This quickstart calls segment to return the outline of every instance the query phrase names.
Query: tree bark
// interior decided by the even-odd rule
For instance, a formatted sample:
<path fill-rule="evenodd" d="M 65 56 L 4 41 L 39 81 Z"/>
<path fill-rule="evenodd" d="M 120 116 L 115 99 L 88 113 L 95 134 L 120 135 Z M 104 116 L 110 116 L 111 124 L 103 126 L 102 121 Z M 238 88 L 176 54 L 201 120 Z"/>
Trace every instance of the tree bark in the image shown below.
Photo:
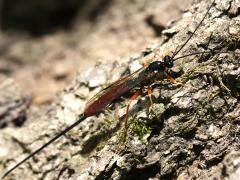
<path fill-rule="evenodd" d="M 149 97 L 143 97 L 131 108 L 127 137 L 125 141 L 123 137 L 124 131 L 123 121 L 126 105 L 128 94 L 118 101 L 97 117 L 90 117 L 58 141 L 14 171 L 8 178 L 19 179 L 166 179 L 190 179 L 194 178 L 203 179 L 210 178 L 225 179 L 238 179 L 240 172 L 239 133 L 240 111 L 240 69 L 239 65 L 240 23 L 239 15 L 240 4 L 239 0 L 216 0 L 215 4 L 211 9 L 203 23 L 189 42 L 177 56 L 179 57 L 190 53 L 210 50 L 214 53 L 191 56 L 176 60 L 170 74 L 176 78 L 177 84 L 172 84 L 166 80 L 160 80 L 154 85 L 153 104 L 149 109 Z M 79 74 L 69 87 L 68 87 L 57 96 L 55 102 L 49 106 L 37 109 L 29 106 L 26 117 L 28 121 L 19 129 L 9 127 L 1 130 L 0 168 L 2 173 L 29 154 L 33 150 L 46 142 L 58 132 L 75 121 L 81 113 L 87 100 L 97 92 L 103 85 L 118 79 L 121 75 L 134 70 L 144 61 L 157 56 L 158 52 L 170 54 L 182 45 L 193 31 L 205 14 L 210 4 L 209 0 L 195 3 L 184 13 L 182 17 L 163 32 L 160 43 L 147 48 L 137 56 L 117 61 L 112 64 L 101 62 L 87 71 Z M 214 51 L 230 51 L 229 53 L 219 54 Z"/>

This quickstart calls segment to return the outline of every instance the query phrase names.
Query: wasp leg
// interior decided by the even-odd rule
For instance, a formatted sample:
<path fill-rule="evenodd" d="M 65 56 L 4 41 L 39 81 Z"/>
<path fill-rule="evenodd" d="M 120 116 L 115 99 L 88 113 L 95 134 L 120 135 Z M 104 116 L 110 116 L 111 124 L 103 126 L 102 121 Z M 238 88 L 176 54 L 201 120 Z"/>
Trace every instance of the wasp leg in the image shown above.
<path fill-rule="evenodd" d="M 150 104 L 149 111 L 150 112 L 153 106 L 153 102 L 152 97 L 153 89 L 150 85 L 147 89 L 148 96 L 150 100 Z"/>
<path fill-rule="evenodd" d="M 177 83 L 175 79 L 171 76 L 168 74 L 167 73 L 167 78 L 172 84 L 176 84 Z"/>
<path fill-rule="evenodd" d="M 130 105 L 132 101 L 137 99 L 140 95 L 141 94 L 140 91 L 136 91 L 132 96 L 129 101 L 127 105 L 125 119 L 125 124 L 123 125 L 125 125 L 124 140 L 126 139 L 128 126 L 128 118 Z"/>

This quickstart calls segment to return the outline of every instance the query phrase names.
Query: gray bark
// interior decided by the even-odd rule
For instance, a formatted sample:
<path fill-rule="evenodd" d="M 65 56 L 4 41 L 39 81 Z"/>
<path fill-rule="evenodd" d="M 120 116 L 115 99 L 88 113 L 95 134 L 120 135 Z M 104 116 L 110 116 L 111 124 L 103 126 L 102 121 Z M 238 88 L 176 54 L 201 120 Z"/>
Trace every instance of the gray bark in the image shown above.
<path fill-rule="evenodd" d="M 149 101 L 148 97 L 143 97 L 133 107 L 130 114 L 128 132 L 126 141 L 123 140 L 124 127 L 123 120 L 127 101 L 125 96 L 97 117 L 90 117 L 58 141 L 50 146 L 38 155 L 13 172 L 8 178 L 19 179 L 148 179 L 180 179 L 193 178 L 204 179 L 208 178 L 227 179 L 238 179 L 240 174 L 239 133 L 240 109 L 240 69 L 239 65 L 240 21 L 239 15 L 240 4 L 239 0 L 216 0 L 216 5 L 211 9 L 209 14 L 194 36 L 178 56 L 208 49 L 236 52 L 234 53 L 191 56 L 177 60 L 170 73 L 176 78 L 177 84 L 172 84 L 165 80 L 156 81 L 156 87 L 153 99 L 153 105 L 149 111 Z M 9 127 L 1 130 L 0 173 L 12 166 L 48 140 L 61 130 L 75 121 L 81 113 L 87 100 L 106 84 L 118 79 L 120 75 L 133 70 L 147 58 L 143 57 L 144 52 L 140 52 L 137 56 L 117 61 L 112 64 L 101 62 L 84 73 L 80 73 L 68 88 L 59 94 L 52 105 L 38 109 L 29 106 L 27 113 L 27 122 L 19 129 Z M 181 45 L 201 20 L 210 4 L 210 1 L 202 1 L 193 5 L 184 14 L 182 18 L 172 24 L 168 29 L 164 31 L 159 44 L 146 49 L 150 54 L 146 57 L 153 57 L 159 50 L 166 55 Z"/>

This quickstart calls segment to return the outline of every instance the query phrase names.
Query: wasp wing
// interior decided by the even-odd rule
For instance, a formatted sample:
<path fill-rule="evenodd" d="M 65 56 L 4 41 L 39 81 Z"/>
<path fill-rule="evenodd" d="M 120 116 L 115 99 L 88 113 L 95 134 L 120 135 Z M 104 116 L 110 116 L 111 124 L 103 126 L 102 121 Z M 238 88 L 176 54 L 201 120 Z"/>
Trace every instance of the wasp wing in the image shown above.
<path fill-rule="evenodd" d="M 144 65 L 143 67 L 142 67 L 129 75 L 125 76 L 124 76 L 121 78 L 112 83 L 103 89 L 95 95 L 88 101 L 86 106 L 89 106 L 87 105 L 91 104 L 98 99 L 103 95 L 108 92 L 117 87 L 121 85 L 130 79 L 133 79 L 139 76 L 137 75 L 145 69 Z"/>

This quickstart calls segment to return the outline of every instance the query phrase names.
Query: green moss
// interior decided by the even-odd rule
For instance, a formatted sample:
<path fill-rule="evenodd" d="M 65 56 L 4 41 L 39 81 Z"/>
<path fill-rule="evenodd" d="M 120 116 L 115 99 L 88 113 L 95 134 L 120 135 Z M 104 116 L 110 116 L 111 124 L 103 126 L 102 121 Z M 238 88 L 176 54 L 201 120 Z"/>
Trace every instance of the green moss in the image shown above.
<path fill-rule="evenodd" d="M 129 121 L 129 126 L 128 131 L 130 131 L 135 138 L 137 136 L 139 140 L 143 140 L 143 137 L 146 135 L 151 133 L 152 129 L 151 123 L 152 124 L 150 119 L 137 116 L 132 117 Z"/>

